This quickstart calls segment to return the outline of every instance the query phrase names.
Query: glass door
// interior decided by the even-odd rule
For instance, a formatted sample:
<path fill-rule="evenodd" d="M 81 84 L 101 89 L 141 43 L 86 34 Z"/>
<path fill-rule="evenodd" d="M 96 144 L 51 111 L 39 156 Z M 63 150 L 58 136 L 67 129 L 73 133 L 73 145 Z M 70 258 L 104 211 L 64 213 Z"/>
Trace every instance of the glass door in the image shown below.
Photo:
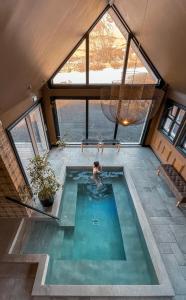
<path fill-rule="evenodd" d="M 34 135 L 34 137 L 37 149 L 36 152 L 38 152 L 39 155 L 43 155 L 48 149 L 48 145 L 46 135 L 44 128 L 44 124 L 42 114 L 41 109 L 42 108 L 38 107 L 30 113 L 28 117 L 29 117 L 31 124 L 32 132 Z"/>
<path fill-rule="evenodd" d="M 27 176 L 28 178 L 28 174 L 27 169 L 30 159 L 32 159 L 35 155 L 34 149 L 33 146 L 29 132 L 27 123 L 25 118 L 24 118 L 16 125 L 15 125 L 11 131 L 11 135 L 18 155 L 25 173 Z"/>
<path fill-rule="evenodd" d="M 37 155 L 42 155 L 48 151 L 49 147 L 46 134 L 45 129 L 42 113 L 40 105 L 38 105 L 35 109 L 30 112 L 14 125 L 13 125 L 9 131 L 14 146 L 20 163 L 23 170 L 29 180 L 27 168 L 31 159 Z"/>

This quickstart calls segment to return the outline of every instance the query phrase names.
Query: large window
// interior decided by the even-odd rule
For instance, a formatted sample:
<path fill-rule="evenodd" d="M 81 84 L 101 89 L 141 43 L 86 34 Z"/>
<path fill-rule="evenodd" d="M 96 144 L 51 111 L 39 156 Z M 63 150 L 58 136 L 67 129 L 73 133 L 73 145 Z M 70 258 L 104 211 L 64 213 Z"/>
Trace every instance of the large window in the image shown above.
<path fill-rule="evenodd" d="M 130 47 L 128 59 L 128 61 L 126 73 L 126 83 L 137 84 L 155 84 L 157 83 L 157 79 L 155 75 L 153 73 L 148 65 L 145 61 L 143 57 L 140 53 L 138 48 L 135 46 L 134 42 L 131 42 Z"/>
<path fill-rule="evenodd" d="M 169 140 L 174 143 L 178 136 L 183 123 L 186 115 L 186 111 L 185 107 L 176 103 L 172 101 L 168 101 L 168 102 L 165 109 L 164 114 L 162 119 L 160 128 L 162 132 L 166 135 Z"/>
<path fill-rule="evenodd" d="M 95 138 L 100 140 L 103 139 L 113 139 L 114 135 L 115 123 L 112 122 L 107 119 L 103 113 L 101 107 L 101 101 L 99 100 L 89 100 L 89 110 L 88 129 L 89 129 L 88 134 L 89 138 Z"/>
<path fill-rule="evenodd" d="M 62 67 L 53 79 L 53 83 L 56 84 L 85 84 L 86 82 L 86 45 L 84 40 L 80 46 L 79 46 L 68 60 Z"/>
<path fill-rule="evenodd" d="M 144 128 L 145 120 L 143 124 L 130 126 L 126 127 L 120 125 L 117 127 L 115 123 L 107 119 L 102 110 L 101 105 L 101 100 L 95 100 L 65 99 L 56 99 L 54 107 L 54 117 L 56 124 L 56 132 L 57 138 L 64 138 L 67 143 L 80 143 L 82 139 L 86 138 L 102 140 L 103 139 L 111 139 L 118 138 L 122 143 L 135 144 L 141 144 L 141 138 Z"/>
<path fill-rule="evenodd" d="M 127 41 L 125 37 L 127 34 L 126 32 L 124 36 L 108 11 L 96 25 L 91 32 L 89 36 L 89 83 L 97 84 L 104 83 L 109 83 L 116 82 L 120 83 L 122 78 L 122 74 Z"/>
<path fill-rule="evenodd" d="M 21 120 L 14 125 L 12 125 L 9 129 L 10 136 L 18 156 L 20 162 L 25 174 L 29 180 L 27 169 L 30 159 L 37 155 L 41 155 L 48 151 L 48 144 L 43 120 L 42 113 L 40 105 L 24 116 Z"/>
<path fill-rule="evenodd" d="M 31 139 L 30 133 L 29 132 L 27 123 L 25 118 L 19 122 L 11 131 L 12 138 L 23 167 L 26 174 L 27 172 L 27 167 L 29 163 L 29 160 L 33 158 L 35 155 L 33 145 Z"/>
<path fill-rule="evenodd" d="M 85 39 L 73 49 L 63 62 L 59 68 L 52 77 L 51 82 L 54 85 L 87 84 L 104 84 L 121 83 L 124 65 L 127 67 L 126 72 L 126 83 L 154 84 L 158 83 L 160 75 L 155 75 L 154 73 L 158 74 L 154 67 L 149 65 L 146 58 L 142 53 L 133 38 L 129 39 L 129 31 L 128 27 L 124 26 L 124 23 L 115 11 L 111 8 L 109 8 L 85 35 Z M 127 66 L 126 66 L 125 62 L 127 43 L 130 43 L 130 49 L 128 57 Z"/>
<path fill-rule="evenodd" d="M 140 144 L 143 131 L 144 125 L 144 123 L 139 125 L 126 126 L 126 127 L 119 125 L 117 134 L 117 138 L 122 142 L 120 143 L 136 144 Z"/>
<path fill-rule="evenodd" d="M 45 153 L 48 149 L 48 147 L 45 130 L 43 124 L 44 126 L 43 122 L 42 115 L 40 107 L 37 107 L 36 109 L 31 112 L 28 116 L 29 119 L 30 117 L 31 126 L 34 136 L 34 141 L 35 139 L 37 150 L 36 148 L 36 153 L 38 153 L 41 155 Z"/>
<path fill-rule="evenodd" d="M 181 138 L 180 136 L 178 143 L 177 144 L 178 151 L 179 149 L 186 157 L 186 124 L 183 130 L 183 134 L 181 134 Z"/>
<path fill-rule="evenodd" d="M 58 99 L 55 101 L 56 105 L 57 117 L 59 133 L 60 137 L 66 139 L 64 140 L 70 143 L 74 142 L 78 142 L 85 138 L 86 118 L 86 100 L 62 100 Z"/>

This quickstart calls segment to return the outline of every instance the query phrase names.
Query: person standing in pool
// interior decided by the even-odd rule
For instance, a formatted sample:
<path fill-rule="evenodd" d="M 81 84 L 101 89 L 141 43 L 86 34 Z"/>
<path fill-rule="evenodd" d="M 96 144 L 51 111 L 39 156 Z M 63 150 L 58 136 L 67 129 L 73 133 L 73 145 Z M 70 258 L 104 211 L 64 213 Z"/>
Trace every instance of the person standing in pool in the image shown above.
<path fill-rule="evenodd" d="M 102 169 L 101 165 L 100 165 L 99 161 L 95 161 L 93 164 L 93 179 L 96 183 L 98 185 L 102 184 L 100 176 Z"/>

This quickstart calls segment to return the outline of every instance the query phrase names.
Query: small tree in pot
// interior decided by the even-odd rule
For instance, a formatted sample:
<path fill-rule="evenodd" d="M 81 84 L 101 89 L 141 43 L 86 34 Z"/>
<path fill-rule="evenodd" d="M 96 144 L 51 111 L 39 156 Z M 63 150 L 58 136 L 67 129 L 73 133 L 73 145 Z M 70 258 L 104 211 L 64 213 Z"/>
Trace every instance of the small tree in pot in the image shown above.
<path fill-rule="evenodd" d="M 54 172 L 50 166 L 49 162 L 47 160 L 47 155 L 40 156 L 38 155 L 31 159 L 28 168 L 27 167 L 30 176 L 32 189 L 34 194 L 37 195 L 43 206 L 47 207 L 53 204 L 54 200 L 54 196 L 57 190 L 59 189 L 60 185 L 57 180 Z"/>

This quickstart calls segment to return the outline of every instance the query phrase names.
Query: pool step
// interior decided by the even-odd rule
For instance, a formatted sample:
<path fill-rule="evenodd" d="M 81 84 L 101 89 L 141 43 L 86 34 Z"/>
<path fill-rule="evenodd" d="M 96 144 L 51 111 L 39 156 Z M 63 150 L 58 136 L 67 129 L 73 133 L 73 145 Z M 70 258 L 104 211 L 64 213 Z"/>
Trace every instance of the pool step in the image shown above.
<path fill-rule="evenodd" d="M 23 245 L 21 250 L 21 254 L 48 254 L 51 256 L 56 257 L 56 259 L 61 259 L 61 252 L 64 236 L 64 232 L 63 228 L 59 227 L 53 220 L 47 221 L 38 221 L 36 220 L 32 222 L 31 227 L 29 234 L 29 238 Z"/>
<path fill-rule="evenodd" d="M 122 186 L 120 181 L 119 183 L 117 177 L 115 180 L 113 179 L 114 184 L 113 185 L 113 189 L 118 215 L 123 241 L 126 256 L 128 261 L 136 259 L 136 260 L 140 259 L 144 260 L 144 251 L 143 247 L 140 246 L 142 242 L 141 241 L 139 235 L 138 229 L 138 225 L 135 224 L 134 219 L 135 217 L 131 210 L 131 205 L 130 203 L 132 200 L 128 191 L 122 183 Z"/>
<path fill-rule="evenodd" d="M 65 187 L 63 192 L 62 199 L 61 210 L 59 214 L 60 221 L 58 221 L 59 225 L 62 227 L 74 227 L 75 225 L 76 206 L 77 198 L 77 183 L 73 181 L 68 181 L 65 183 Z"/>
<path fill-rule="evenodd" d="M 139 261 L 131 262 L 119 260 L 112 261 L 108 260 L 103 261 L 87 260 L 51 260 L 46 280 L 47 284 L 107 284 L 151 284 L 152 278 L 148 275 L 147 270 L 146 264 Z"/>

